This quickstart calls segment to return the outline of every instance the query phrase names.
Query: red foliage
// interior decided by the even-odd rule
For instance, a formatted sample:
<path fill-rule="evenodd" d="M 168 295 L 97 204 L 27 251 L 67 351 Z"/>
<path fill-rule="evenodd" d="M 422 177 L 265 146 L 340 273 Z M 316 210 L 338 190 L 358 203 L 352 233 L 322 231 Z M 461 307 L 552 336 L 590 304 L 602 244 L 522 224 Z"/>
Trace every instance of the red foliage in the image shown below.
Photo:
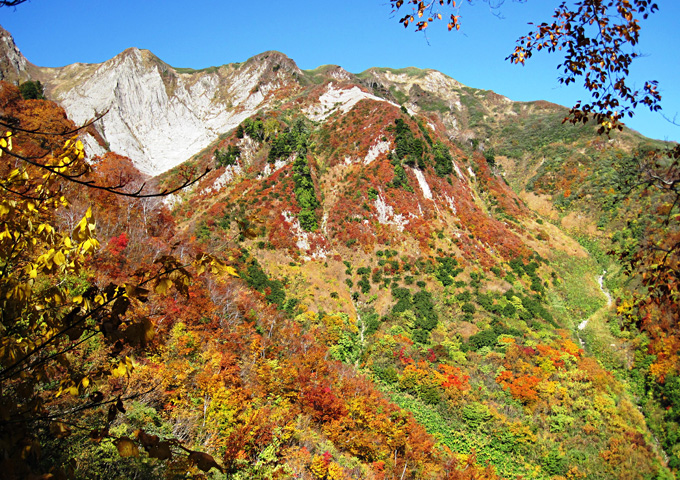
<path fill-rule="evenodd" d="M 113 237 L 110 240 L 108 246 L 110 252 L 114 255 L 118 255 L 128 246 L 129 240 L 126 232 L 122 232 L 119 236 Z"/>
<path fill-rule="evenodd" d="M 329 422 L 347 414 L 347 410 L 340 400 L 333 393 L 330 386 L 321 384 L 305 386 L 300 394 L 300 399 L 303 405 L 311 409 L 312 418 L 318 422 Z"/>
<path fill-rule="evenodd" d="M 439 369 L 442 374 L 446 375 L 446 380 L 440 385 L 445 388 L 454 388 L 461 391 L 470 389 L 468 381 L 471 376 L 463 374 L 460 368 L 442 364 L 440 364 Z"/>

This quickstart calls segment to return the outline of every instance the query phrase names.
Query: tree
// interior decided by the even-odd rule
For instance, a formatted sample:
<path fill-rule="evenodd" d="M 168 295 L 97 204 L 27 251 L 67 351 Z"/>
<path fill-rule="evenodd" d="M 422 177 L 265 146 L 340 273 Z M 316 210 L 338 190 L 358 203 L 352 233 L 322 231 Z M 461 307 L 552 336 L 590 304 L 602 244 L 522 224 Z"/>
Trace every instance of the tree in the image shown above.
<path fill-rule="evenodd" d="M 43 86 L 40 81 L 26 81 L 20 85 L 21 96 L 25 99 L 45 99 L 44 94 Z"/>
<path fill-rule="evenodd" d="M 655 2 L 648 0 L 567 0 L 559 2 L 550 21 L 533 25 L 532 31 L 518 39 L 514 50 L 506 59 L 513 63 L 522 65 L 536 53 L 543 50 L 563 57 L 558 67 L 562 74 L 558 81 L 566 85 L 579 81 L 591 96 L 590 102 L 575 104 L 563 121 L 574 124 L 594 121 L 598 126 L 598 133 L 609 135 L 614 129 L 622 130 L 624 118 L 634 116 L 636 108 L 643 107 L 655 112 L 661 110 L 661 98 L 656 80 L 646 81 L 641 89 L 632 89 L 628 78 L 631 65 L 639 55 L 634 49 L 638 43 L 642 29 L 641 22 L 660 9 Z M 646 223 L 637 243 L 612 252 L 623 261 L 626 273 L 637 281 L 632 283 L 633 300 L 620 303 L 619 314 L 647 334 L 651 341 L 641 356 L 650 355 L 654 360 L 641 366 L 650 380 L 647 386 L 662 405 L 665 401 L 666 383 L 680 372 L 680 301 L 680 150 L 679 143 L 640 149 L 634 155 L 633 168 L 621 187 L 629 199 L 637 198 Z M 406 4 L 413 10 L 398 20 L 406 27 L 413 26 L 417 32 L 425 30 L 431 22 L 443 19 L 442 11 L 448 16 L 448 29 L 461 29 L 458 12 L 462 5 L 473 1 L 434 0 L 427 2 L 416 0 L 390 0 L 394 9 L 398 10 Z M 662 429 L 669 439 L 677 429 L 677 419 L 668 414 Z M 669 465 L 680 465 L 680 459 L 672 452 Z M 495 9 L 504 1 L 484 0 Z"/>
<path fill-rule="evenodd" d="M 60 220 L 60 212 L 69 207 L 69 196 L 82 189 L 135 198 L 157 197 L 165 192 L 144 192 L 144 186 L 130 191 L 125 180 L 113 185 L 91 178 L 82 143 L 72 136 L 79 131 L 52 102 L 22 100 L 18 88 L 0 82 L 0 97 L 3 103 L 3 116 L 0 122 L 7 130 L 0 137 L 0 155 L 4 161 L 0 171 L 0 467 L 8 478 L 25 478 L 40 470 L 41 438 L 46 435 L 59 439 L 68 437 L 74 428 L 84 428 L 80 420 L 84 412 L 104 409 L 102 427 L 93 429 L 89 435 L 95 441 L 113 437 L 121 456 L 134 456 L 139 443 L 159 459 L 166 455 L 165 449 L 141 435 L 135 443 L 129 438 L 111 436 L 109 428 L 119 412 L 125 412 L 125 402 L 143 393 L 127 389 L 126 382 L 135 365 L 128 355 L 135 348 L 146 346 L 153 339 L 154 326 L 150 319 L 133 311 L 153 293 L 163 294 L 173 287 L 187 295 L 190 275 L 187 266 L 170 256 L 163 256 L 129 283 L 98 285 L 92 279 L 91 255 L 99 247 L 93 211 L 90 207 L 72 228 Z M 214 267 L 219 270 L 221 263 L 200 254 L 197 272 Z M 88 356 L 93 344 L 102 345 L 98 357 Z M 27 119 L 38 119 L 30 128 L 23 123 Z M 175 449 L 186 450 L 177 442 L 172 442 Z M 47 124 L 58 131 L 46 131 Z"/>

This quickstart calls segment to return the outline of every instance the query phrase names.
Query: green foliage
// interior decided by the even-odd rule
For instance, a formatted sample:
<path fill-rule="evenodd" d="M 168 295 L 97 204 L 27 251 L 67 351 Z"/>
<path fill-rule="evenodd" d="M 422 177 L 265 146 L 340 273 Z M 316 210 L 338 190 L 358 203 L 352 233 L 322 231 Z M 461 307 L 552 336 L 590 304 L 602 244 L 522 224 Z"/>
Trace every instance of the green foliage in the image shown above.
<path fill-rule="evenodd" d="M 566 458 L 562 455 L 556 450 L 552 450 L 544 457 L 542 465 L 546 472 L 550 475 L 559 475 L 561 476 L 565 474 L 567 470 L 567 463 Z"/>
<path fill-rule="evenodd" d="M 238 138 L 243 138 L 244 135 L 247 135 L 254 140 L 261 142 L 264 140 L 265 135 L 264 124 L 261 118 L 257 118 L 255 119 L 247 118 L 237 127 L 236 134 Z"/>
<path fill-rule="evenodd" d="M 226 151 L 221 150 L 217 149 L 214 152 L 214 159 L 218 167 L 235 165 L 240 157 L 241 151 L 239 147 L 234 145 L 229 145 Z"/>
<path fill-rule="evenodd" d="M 440 257 L 437 259 L 438 265 L 435 272 L 435 277 L 441 282 L 444 287 L 454 284 L 454 278 L 464 269 L 460 268 L 456 268 L 458 265 L 457 259 L 450 257 Z"/>
<path fill-rule="evenodd" d="M 463 407 L 462 414 L 463 418 L 468 425 L 474 429 L 478 428 L 491 418 L 491 414 L 487 405 L 475 402 L 468 404 Z"/>
<path fill-rule="evenodd" d="M 392 313 L 398 314 L 406 311 L 412 309 L 412 299 L 410 290 L 406 288 L 392 288 L 392 296 L 398 300 L 392 309 Z"/>
<path fill-rule="evenodd" d="M 248 285 L 260 292 L 265 294 L 265 298 L 270 302 L 283 308 L 285 301 L 285 293 L 281 280 L 271 280 L 263 270 L 256 259 L 252 258 L 247 268 L 246 273 L 242 276 Z"/>
<path fill-rule="evenodd" d="M 368 279 L 367 276 L 362 276 L 362 278 L 357 282 L 357 286 L 360 287 L 362 294 L 366 294 L 370 292 L 370 284 Z"/>
<path fill-rule="evenodd" d="M 407 187 L 408 185 L 408 179 L 406 175 L 405 169 L 400 165 L 394 165 L 394 176 L 390 184 L 390 186 L 394 188 Z"/>
<path fill-rule="evenodd" d="M 496 151 L 498 155 L 503 155 L 514 158 L 520 158 L 527 153 L 533 154 L 542 153 L 548 154 L 548 158 L 554 158 L 550 146 L 557 143 L 568 145 L 585 138 L 592 138 L 596 135 L 592 126 L 584 125 L 567 126 L 563 125 L 564 114 L 560 112 L 550 112 L 548 113 L 539 113 L 529 116 L 520 116 L 511 122 L 506 123 L 494 138 L 496 142 Z"/>
<path fill-rule="evenodd" d="M 390 86 L 389 91 L 391 92 L 395 99 L 400 105 L 404 103 L 408 100 L 408 96 L 403 92 L 394 86 Z"/>
<path fill-rule="evenodd" d="M 484 347 L 493 347 L 496 345 L 497 341 L 499 335 L 492 329 L 488 329 L 480 331 L 476 334 L 469 337 L 467 345 L 473 350 L 478 350 Z"/>
<path fill-rule="evenodd" d="M 395 120 L 394 133 L 395 131 L 395 152 L 398 159 L 402 160 L 408 156 L 412 156 L 416 160 L 423 156 L 424 148 L 422 142 L 420 139 L 415 138 L 409 127 L 403 119 L 399 118 Z"/>
<path fill-rule="evenodd" d="M 195 232 L 196 238 L 200 240 L 208 240 L 211 236 L 212 233 L 209 227 L 205 221 L 201 221 L 196 227 Z"/>
<path fill-rule="evenodd" d="M 421 328 L 426 331 L 430 331 L 435 328 L 438 322 L 438 317 L 434 309 L 434 304 L 432 300 L 432 293 L 422 290 L 413 295 L 413 310 L 416 315 L 416 327 Z"/>
<path fill-rule="evenodd" d="M 19 86 L 20 92 L 23 98 L 27 100 L 30 99 L 45 99 L 43 86 L 40 81 L 26 81 Z"/>
<path fill-rule="evenodd" d="M 465 303 L 461 308 L 461 310 L 465 313 L 474 314 L 476 311 L 476 309 L 474 305 L 470 303 Z"/>
<path fill-rule="evenodd" d="M 485 149 L 484 156 L 487 162 L 490 166 L 495 166 L 496 162 L 496 156 L 494 148 L 490 148 L 486 150 Z"/>
<path fill-rule="evenodd" d="M 292 126 L 285 131 L 281 132 L 271 141 L 271 145 L 267 160 L 272 163 L 279 159 L 285 159 L 289 157 L 294 153 L 298 153 L 298 157 L 306 156 L 309 146 L 309 138 L 310 132 L 303 117 L 300 117 L 294 121 Z"/>
<path fill-rule="evenodd" d="M 320 205 L 317 199 L 310 168 L 306 156 L 301 156 L 297 157 L 293 165 L 293 178 L 295 185 L 294 192 L 298 203 L 301 209 L 298 215 L 301 227 L 306 231 L 315 231 L 318 227 L 318 222 L 315 213 L 315 211 Z"/>
<path fill-rule="evenodd" d="M 427 142 L 430 146 L 433 146 L 433 141 L 427 129 L 424 124 L 423 120 L 421 118 L 417 118 L 416 121 L 417 124 L 421 133 Z"/>
<path fill-rule="evenodd" d="M 442 142 L 437 142 L 434 146 L 433 153 L 434 151 L 434 161 L 435 163 L 434 168 L 437 175 L 441 177 L 445 177 L 453 172 L 453 160 L 449 151 Z"/>

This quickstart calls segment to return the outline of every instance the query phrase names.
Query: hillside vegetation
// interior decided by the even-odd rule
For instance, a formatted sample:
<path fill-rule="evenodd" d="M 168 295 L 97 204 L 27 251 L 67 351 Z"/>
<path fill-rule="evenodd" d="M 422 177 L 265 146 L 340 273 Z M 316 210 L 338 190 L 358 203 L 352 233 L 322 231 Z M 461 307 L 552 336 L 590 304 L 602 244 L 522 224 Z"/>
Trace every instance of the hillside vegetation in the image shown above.
<path fill-rule="evenodd" d="M 271 52 L 228 69 L 253 68 L 266 61 L 267 78 L 257 85 L 264 105 L 181 165 L 147 181 L 147 187 L 169 191 L 211 168 L 198 182 L 167 197 L 139 198 L 76 185 L 56 172 L 135 192 L 144 178 L 130 159 L 109 151 L 84 162 L 81 145 L 41 133 L 73 130 L 63 110 L 49 100 L 23 99 L 16 86 L 0 83 L 0 107 L 11 134 L 3 136 L 2 195 L 2 295 L 20 313 L 2 316 L 1 465 L 10 478 L 56 478 L 555 479 L 674 479 L 680 466 L 678 327 L 658 311 L 633 308 L 648 288 L 631 270 L 640 245 L 652 236 L 669 239 L 676 233 L 658 218 L 677 213 L 662 197 L 635 184 L 636 162 L 648 141 L 631 131 L 601 138 L 591 128 L 562 125 L 565 109 L 545 102 L 517 103 L 491 92 L 467 88 L 435 71 L 374 69 L 355 76 L 331 65 L 303 73 Z M 22 157 L 55 162 L 54 176 L 19 163 Z M 216 73 L 178 70 L 183 76 Z M 42 178 L 52 193 L 43 196 Z"/>

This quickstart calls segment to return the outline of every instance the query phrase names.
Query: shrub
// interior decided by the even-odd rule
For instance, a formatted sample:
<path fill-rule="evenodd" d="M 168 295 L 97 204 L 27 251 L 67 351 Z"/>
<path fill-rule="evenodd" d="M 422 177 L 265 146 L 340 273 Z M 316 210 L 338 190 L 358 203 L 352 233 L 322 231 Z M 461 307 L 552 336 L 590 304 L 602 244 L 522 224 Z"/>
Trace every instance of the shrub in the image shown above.
<path fill-rule="evenodd" d="M 43 86 L 40 81 L 27 81 L 18 86 L 22 97 L 27 100 L 30 99 L 45 99 Z"/>

